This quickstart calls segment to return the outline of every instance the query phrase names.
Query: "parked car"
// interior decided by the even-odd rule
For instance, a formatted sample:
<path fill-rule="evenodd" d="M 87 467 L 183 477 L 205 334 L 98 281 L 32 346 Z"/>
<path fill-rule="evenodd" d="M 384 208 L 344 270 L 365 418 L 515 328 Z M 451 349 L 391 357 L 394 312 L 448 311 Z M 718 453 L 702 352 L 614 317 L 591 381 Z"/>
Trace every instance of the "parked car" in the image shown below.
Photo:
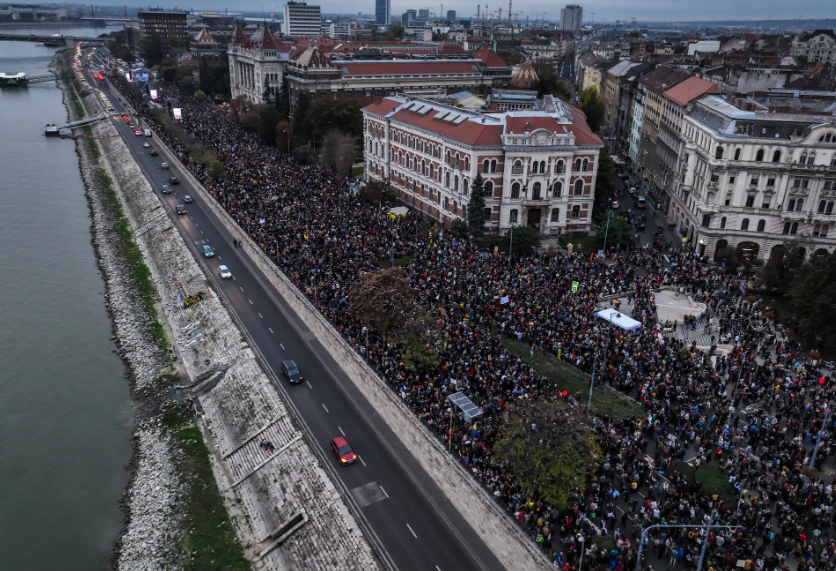
<path fill-rule="evenodd" d="M 616 210 L 620 208 L 620 205 L 618 201 L 613 201 L 610 206 L 611 208 L 616 209 Z"/>
<path fill-rule="evenodd" d="M 208 245 L 203 245 L 202 249 L 204 257 L 209 258 L 214 256 L 215 255 L 214 251 L 212 247 Z"/>
<path fill-rule="evenodd" d="M 222 279 L 230 279 L 232 278 L 232 274 L 228 267 L 225 265 L 220 265 L 218 268 L 219 274 Z"/>
<path fill-rule="evenodd" d="M 289 382 L 293 384 L 298 384 L 302 382 L 303 378 L 301 373 L 294 361 L 290 360 L 284 360 L 281 364 L 281 369 L 282 373 Z"/>
<path fill-rule="evenodd" d="M 340 460 L 341 464 L 346 465 L 354 463 L 356 461 L 357 455 L 356 455 L 343 437 L 336 437 L 331 442 L 331 448 Z"/>

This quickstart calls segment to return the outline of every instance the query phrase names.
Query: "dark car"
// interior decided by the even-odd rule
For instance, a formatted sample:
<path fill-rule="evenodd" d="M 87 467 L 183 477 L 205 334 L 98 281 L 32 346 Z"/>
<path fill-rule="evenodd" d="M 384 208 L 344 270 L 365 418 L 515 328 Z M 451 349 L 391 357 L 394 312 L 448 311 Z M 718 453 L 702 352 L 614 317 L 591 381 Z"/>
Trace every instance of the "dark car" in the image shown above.
<path fill-rule="evenodd" d="M 301 373 L 294 361 L 290 360 L 284 360 L 281 364 L 281 369 L 282 373 L 289 382 L 293 384 L 297 384 L 302 382 L 303 378 Z"/>
<path fill-rule="evenodd" d="M 189 195 L 185 195 L 184 198 L 184 202 L 187 203 L 193 203 L 193 200 L 191 196 Z"/>
<path fill-rule="evenodd" d="M 167 194 L 171 193 L 171 189 L 169 185 L 163 184 L 161 187 L 161 191 L 163 194 Z"/>
<path fill-rule="evenodd" d="M 158 153 L 155 149 L 151 149 L 150 152 L 150 156 L 158 156 Z"/>
<path fill-rule="evenodd" d="M 180 215 L 188 213 L 184 205 L 180 204 L 179 204 L 177 205 L 176 206 L 176 212 L 179 216 Z"/>
<path fill-rule="evenodd" d="M 171 177 L 169 182 L 170 182 L 171 185 L 176 185 L 180 183 L 179 179 L 176 177 Z"/>
<path fill-rule="evenodd" d="M 336 437 L 331 442 L 331 450 L 337 455 L 340 460 L 341 464 L 346 465 L 354 463 L 356 461 L 357 455 L 353 452 L 351 448 L 343 437 Z"/>

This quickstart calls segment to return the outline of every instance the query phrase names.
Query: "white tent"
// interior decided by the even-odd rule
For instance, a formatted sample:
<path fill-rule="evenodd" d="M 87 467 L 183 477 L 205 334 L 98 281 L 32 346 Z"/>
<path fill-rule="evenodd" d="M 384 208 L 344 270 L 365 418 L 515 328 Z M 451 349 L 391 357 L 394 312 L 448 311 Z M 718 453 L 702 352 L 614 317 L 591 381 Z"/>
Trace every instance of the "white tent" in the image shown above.
<path fill-rule="evenodd" d="M 641 326 L 641 323 L 625 315 L 614 309 L 605 309 L 596 313 L 597 316 L 625 330 L 633 332 L 638 332 Z"/>

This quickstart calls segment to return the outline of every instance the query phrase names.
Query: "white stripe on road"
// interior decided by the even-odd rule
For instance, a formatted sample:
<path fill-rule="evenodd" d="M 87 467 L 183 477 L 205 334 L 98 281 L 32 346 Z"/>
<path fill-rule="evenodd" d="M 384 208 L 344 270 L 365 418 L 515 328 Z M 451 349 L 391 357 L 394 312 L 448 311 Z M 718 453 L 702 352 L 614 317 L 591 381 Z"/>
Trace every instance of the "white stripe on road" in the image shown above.
<path fill-rule="evenodd" d="M 284 350 L 285 350 L 285 346 L 284 348 L 283 344 L 280 343 L 281 348 Z"/>
<path fill-rule="evenodd" d="M 259 312 L 258 314 L 261 319 L 263 319 L 263 317 Z"/>
<path fill-rule="evenodd" d="M 361 462 L 365 467 L 366 465 L 366 464 L 363 460 L 361 456 L 358 455 L 358 460 L 359 458 Z"/>
<path fill-rule="evenodd" d="M 239 285 L 239 289 L 243 292 L 244 292 L 243 288 L 240 286 Z"/>
<path fill-rule="evenodd" d="M 327 408 L 323 402 L 322 404 L 323 408 L 325 409 L 326 413 L 329 413 L 330 412 Z"/>
<path fill-rule="evenodd" d="M 379 485 L 380 490 L 383 492 L 387 499 L 389 498 L 388 493 L 386 493 L 382 486 Z"/>
<path fill-rule="evenodd" d="M 415 538 L 417 539 L 417 536 L 408 523 L 406 525 L 414 537 Z"/>
<path fill-rule="evenodd" d="M 272 329 L 268 327 L 268 331 L 269 330 L 271 334 L 275 334 L 274 333 Z"/>
<path fill-rule="evenodd" d="M 253 302 L 250 300 L 252 299 L 248 299 L 249 302 L 252 306 Z"/>
<path fill-rule="evenodd" d="M 311 385 L 307 380 L 306 383 L 311 390 L 312 390 L 313 387 Z"/>
<path fill-rule="evenodd" d="M 345 437 L 345 434 L 341 428 L 341 427 L 338 426 L 338 430 L 339 430 L 343 437 Z"/>

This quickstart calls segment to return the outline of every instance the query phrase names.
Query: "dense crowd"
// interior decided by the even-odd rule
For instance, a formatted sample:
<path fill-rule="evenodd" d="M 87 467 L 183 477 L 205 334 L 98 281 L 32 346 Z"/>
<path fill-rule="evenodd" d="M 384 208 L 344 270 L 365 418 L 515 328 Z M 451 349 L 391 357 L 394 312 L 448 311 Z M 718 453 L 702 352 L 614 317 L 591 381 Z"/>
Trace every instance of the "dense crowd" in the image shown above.
<path fill-rule="evenodd" d="M 415 412 L 450 447 L 467 468 L 566 571 L 582 566 L 597 570 L 648 567 L 654 556 L 669 564 L 696 568 L 702 546 L 707 541 L 707 561 L 714 569 L 732 569 L 744 560 L 746 569 L 834 569 L 834 544 L 830 538 L 834 484 L 803 475 L 833 392 L 829 382 L 818 383 L 821 373 L 741 289 L 738 275 L 727 275 L 695 254 L 662 252 L 655 246 L 614 255 L 606 260 L 574 256 L 504 258 L 491 255 L 447 233 L 432 233 L 424 219 L 413 214 L 397 221 L 353 196 L 344 179 L 318 167 L 300 166 L 242 129 L 229 110 L 183 96 L 164 86 L 158 102 L 182 108 L 181 127 L 213 151 L 228 170 L 224 178 L 215 180 L 146 112 L 144 116 L 193 174 Z M 497 333 L 553 355 L 588 374 L 597 360 L 598 380 L 636 401 L 641 414 L 622 419 L 601 415 L 594 424 L 604 456 L 599 473 L 588 475 L 570 510 L 559 511 L 521 490 L 510 466 L 492 460 L 492 446 L 502 428 L 505 406 L 519 399 L 577 400 L 537 373 L 503 345 Z M 350 317 L 349 289 L 361 273 L 380 269 L 380 261 L 408 257 L 404 271 L 444 337 L 438 370 L 419 374 L 409 370 L 394 347 Z M 705 312 L 692 318 L 695 325 L 713 322 L 712 341 L 728 340 L 728 351 L 703 350 L 687 344 L 657 322 L 654 297 L 661 287 L 671 287 L 705 304 Z M 735 503 L 725 503 L 717 492 L 698 491 L 673 465 L 696 455 L 699 463 L 717 462 L 735 489 Z M 593 315 L 602 304 L 612 304 L 620 298 L 620 310 L 643 324 L 637 335 L 613 327 Z M 467 422 L 455 411 L 449 413 L 448 394 L 463 390 L 484 411 L 477 423 Z M 653 524 L 702 524 L 711 520 L 738 528 L 714 528 L 707 538 L 703 527 L 659 528 L 644 536 L 645 548 L 638 556 L 641 529 Z M 818 468 L 835 453 L 828 423 L 815 464 Z M 577 294 L 570 291 L 573 280 L 579 283 Z"/>

